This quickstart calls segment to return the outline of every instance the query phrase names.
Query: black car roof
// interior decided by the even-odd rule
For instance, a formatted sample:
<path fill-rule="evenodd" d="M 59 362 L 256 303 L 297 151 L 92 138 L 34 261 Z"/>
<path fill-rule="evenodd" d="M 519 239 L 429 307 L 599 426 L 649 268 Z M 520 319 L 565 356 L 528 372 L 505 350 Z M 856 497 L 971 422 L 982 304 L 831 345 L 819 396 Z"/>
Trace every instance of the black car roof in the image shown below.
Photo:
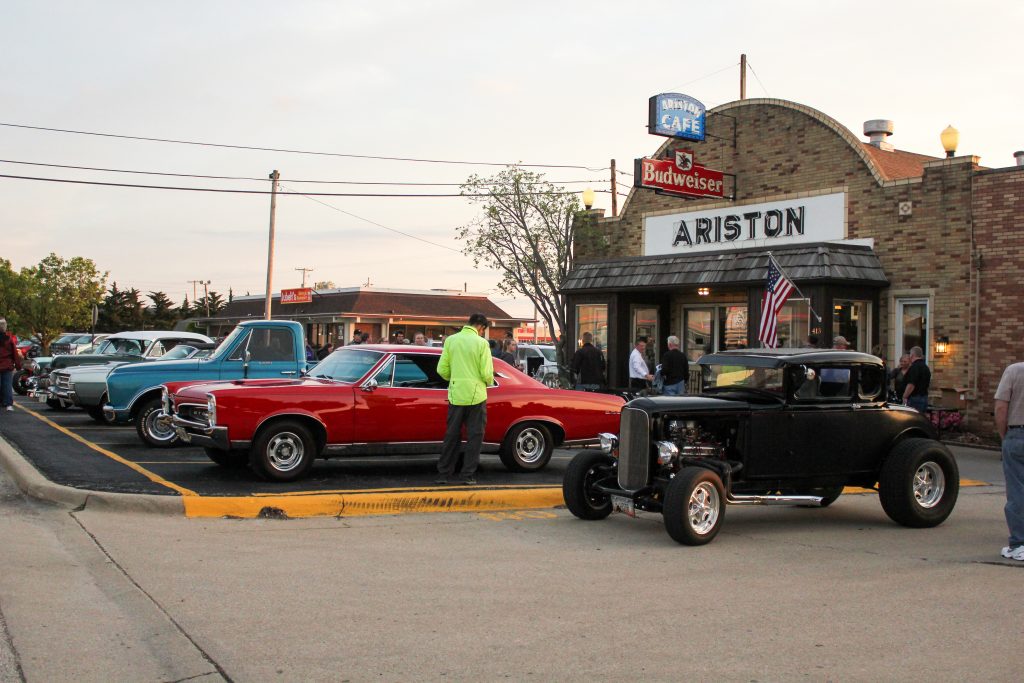
<path fill-rule="evenodd" d="M 870 354 L 852 351 L 797 348 L 780 348 L 778 349 L 749 349 L 726 351 L 704 355 L 697 363 L 701 365 L 720 364 L 733 364 L 757 367 L 777 368 L 791 365 L 831 363 L 883 365 L 881 359 Z"/>

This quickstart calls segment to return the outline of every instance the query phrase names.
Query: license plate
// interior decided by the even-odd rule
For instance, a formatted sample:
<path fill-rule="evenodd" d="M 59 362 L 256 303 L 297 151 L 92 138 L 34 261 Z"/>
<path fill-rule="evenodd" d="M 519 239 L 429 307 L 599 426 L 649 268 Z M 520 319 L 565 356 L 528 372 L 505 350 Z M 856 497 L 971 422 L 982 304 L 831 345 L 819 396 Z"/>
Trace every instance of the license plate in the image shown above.
<path fill-rule="evenodd" d="M 622 513 L 634 518 L 636 518 L 637 514 L 633 500 L 629 498 L 611 495 L 610 495 L 613 511 Z"/>

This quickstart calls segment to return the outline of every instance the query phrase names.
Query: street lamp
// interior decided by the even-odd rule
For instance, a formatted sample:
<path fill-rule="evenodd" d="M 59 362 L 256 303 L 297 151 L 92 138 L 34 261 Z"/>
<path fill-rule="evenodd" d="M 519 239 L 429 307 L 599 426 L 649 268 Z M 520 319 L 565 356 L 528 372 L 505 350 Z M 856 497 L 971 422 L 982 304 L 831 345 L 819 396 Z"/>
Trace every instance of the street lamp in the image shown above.
<path fill-rule="evenodd" d="M 950 158 L 954 157 L 959 141 L 959 131 L 950 125 L 940 133 L 940 137 L 941 143 L 946 153 L 946 157 Z"/>
<path fill-rule="evenodd" d="M 588 188 L 583 191 L 583 202 L 586 210 L 590 210 L 594 203 L 595 197 L 595 193 L 592 189 Z"/>

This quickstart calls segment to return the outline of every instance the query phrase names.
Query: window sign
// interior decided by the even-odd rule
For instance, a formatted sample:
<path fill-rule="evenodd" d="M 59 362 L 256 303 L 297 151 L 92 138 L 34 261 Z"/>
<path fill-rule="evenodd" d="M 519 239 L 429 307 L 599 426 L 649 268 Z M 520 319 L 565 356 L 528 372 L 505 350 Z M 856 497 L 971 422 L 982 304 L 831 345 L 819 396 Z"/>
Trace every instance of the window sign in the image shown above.
<path fill-rule="evenodd" d="M 701 141 L 705 140 L 706 108 L 701 102 L 690 96 L 679 93 L 663 93 L 649 98 L 649 118 L 648 129 L 650 134 L 690 140 Z"/>

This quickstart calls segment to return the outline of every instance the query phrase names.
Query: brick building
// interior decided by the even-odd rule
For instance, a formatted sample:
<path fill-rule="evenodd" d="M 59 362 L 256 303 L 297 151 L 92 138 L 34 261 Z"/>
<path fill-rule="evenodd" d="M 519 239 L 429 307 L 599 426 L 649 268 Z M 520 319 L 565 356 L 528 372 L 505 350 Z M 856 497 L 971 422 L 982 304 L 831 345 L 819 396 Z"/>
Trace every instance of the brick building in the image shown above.
<path fill-rule="evenodd" d="M 985 169 L 972 156 L 933 157 L 897 150 L 885 141 L 885 125 L 865 143 L 832 118 L 807 106 L 773 98 L 729 102 L 707 112 L 705 141 L 666 140 L 652 157 L 671 159 L 677 150 L 689 150 L 700 165 L 726 172 L 726 199 L 688 199 L 633 187 L 618 217 L 590 213 L 595 230 L 577 246 L 577 265 L 562 286 L 569 300 L 571 331 L 592 331 L 609 356 L 609 384 L 625 386 L 631 341 L 641 335 L 654 339 L 652 358 L 661 355 L 667 335 L 679 335 L 685 352 L 693 361 L 708 351 L 755 345 L 769 251 L 800 289 L 780 315 L 780 345 L 801 346 L 812 333 L 824 347 L 841 333 L 860 351 L 880 350 L 891 365 L 911 346 L 921 346 L 933 371 L 931 402 L 960 401 L 972 429 L 992 430 L 992 394 L 1005 365 L 1024 359 L 1024 250 L 1019 229 L 1024 199 L 1024 167 Z"/>

